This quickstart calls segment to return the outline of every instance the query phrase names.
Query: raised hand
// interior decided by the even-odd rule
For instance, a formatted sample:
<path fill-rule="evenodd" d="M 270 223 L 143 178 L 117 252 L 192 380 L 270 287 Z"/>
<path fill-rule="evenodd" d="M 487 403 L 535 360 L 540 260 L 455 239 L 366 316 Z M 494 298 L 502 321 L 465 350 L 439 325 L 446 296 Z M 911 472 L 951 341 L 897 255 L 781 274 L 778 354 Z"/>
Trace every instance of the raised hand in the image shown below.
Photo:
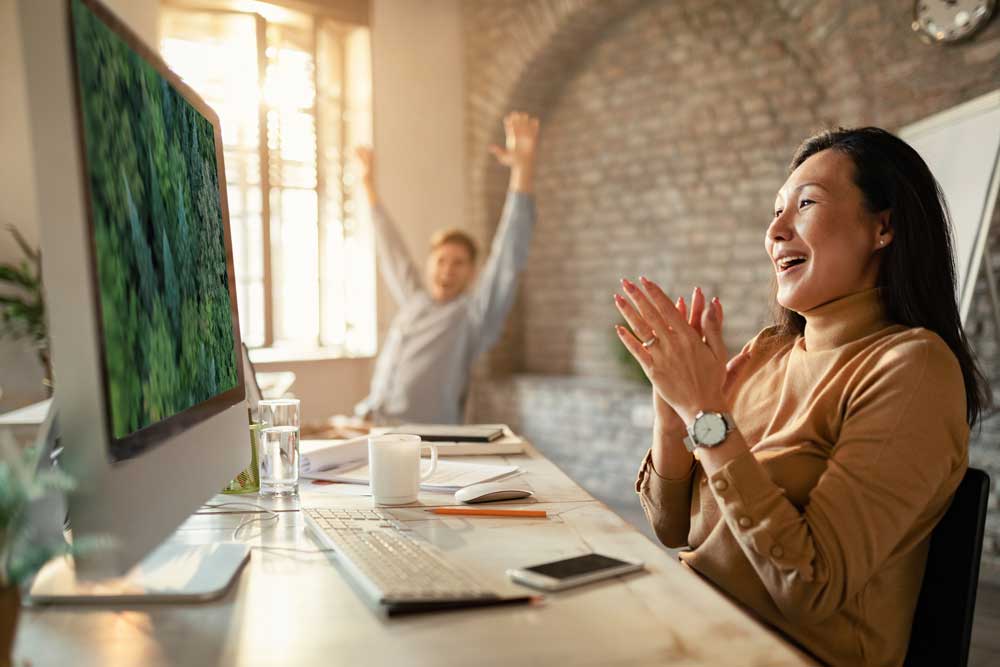
<path fill-rule="evenodd" d="M 491 145 L 489 149 L 499 163 L 511 168 L 511 189 L 517 191 L 531 192 L 533 184 L 533 170 L 539 131 L 539 120 L 526 113 L 520 112 L 510 112 L 503 120 L 505 135 L 505 147 Z"/>

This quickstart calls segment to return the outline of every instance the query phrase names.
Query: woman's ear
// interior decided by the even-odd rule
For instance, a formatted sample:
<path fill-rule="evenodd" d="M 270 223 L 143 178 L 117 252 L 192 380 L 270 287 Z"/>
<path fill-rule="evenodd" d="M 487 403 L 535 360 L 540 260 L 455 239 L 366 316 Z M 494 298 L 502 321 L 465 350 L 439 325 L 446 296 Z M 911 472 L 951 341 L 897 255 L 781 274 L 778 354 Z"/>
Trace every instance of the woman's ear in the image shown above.
<path fill-rule="evenodd" d="M 891 209 L 887 209 L 877 214 L 877 220 L 875 244 L 877 249 L 882 249 L 891 244 L 894 237 L 894 233 L 891 223 Z"/>

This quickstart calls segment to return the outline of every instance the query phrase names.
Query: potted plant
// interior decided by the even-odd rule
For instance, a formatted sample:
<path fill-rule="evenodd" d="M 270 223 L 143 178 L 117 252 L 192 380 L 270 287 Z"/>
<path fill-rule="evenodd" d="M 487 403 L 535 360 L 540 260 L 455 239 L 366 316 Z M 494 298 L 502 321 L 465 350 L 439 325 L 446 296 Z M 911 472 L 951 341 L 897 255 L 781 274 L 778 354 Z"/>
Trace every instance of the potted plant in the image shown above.
<path fill-rule="evenodd" d="M 9 667 L 20 607 L 20 587 L 54 556 L 92 549 L 97 544 L 76 542 L 71 547 L 59 534 L 56 539 L 45 538 L 43 529 L 30 520 L 32 506 L 54 493 L 66 493 L 75 487 L 73 480 L 64 472 L 53 466 L 39 466 L 38 447 L 20 448 L 8 432 L 0 430 L 0 667 Z"/>
<path fill-rule="evenodd" d="M 44 370 L 44 382 L 48 395 L 52 393 L 52 370 L 46 322 L 46 314 L 42 282 L 41 252 L 32 248 L 13 225 L 7 225 L 8 230 L 14 238 L 24 256 L 19 263 L 0 263 L 0 337 L 18 338 L 27 337 L 31 339 Z"/>

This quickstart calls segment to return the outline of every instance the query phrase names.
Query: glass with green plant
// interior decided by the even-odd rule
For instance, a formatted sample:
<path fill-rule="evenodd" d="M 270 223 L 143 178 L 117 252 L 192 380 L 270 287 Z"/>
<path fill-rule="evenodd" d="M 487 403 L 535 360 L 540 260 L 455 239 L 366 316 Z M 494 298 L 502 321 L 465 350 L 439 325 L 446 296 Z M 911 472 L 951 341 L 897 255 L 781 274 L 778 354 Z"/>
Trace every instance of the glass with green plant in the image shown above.
<path fill-rule="evenodd" d="M 19 231 L 12 225 L 6 225 L 7 229 L 14 239 L 24 256 L 19 263 L 0 263 L 0 338 L 8 337 L 13 339 L 30 338 L 44 370 L 43 383 L 49 396 L 52 392 L 52 370 L 46 322 L 42 275 L 41 252 L 30 245 Z"/>

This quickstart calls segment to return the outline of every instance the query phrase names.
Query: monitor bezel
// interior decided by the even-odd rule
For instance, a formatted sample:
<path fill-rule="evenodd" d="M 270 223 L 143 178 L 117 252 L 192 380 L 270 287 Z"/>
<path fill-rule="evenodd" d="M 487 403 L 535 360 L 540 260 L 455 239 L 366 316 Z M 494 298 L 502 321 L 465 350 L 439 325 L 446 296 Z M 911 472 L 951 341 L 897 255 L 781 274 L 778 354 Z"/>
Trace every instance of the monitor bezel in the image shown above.
<path fill-rule="evenodd" d="M 175 436 L 245 400 L 245 380 L 242 359 L 242 342 L 239 329 L 239 314 L 235 283 L 234 263 L 228 206 L 228 198 L 220 118 L 198 94 L 170 69 L 157 53 L 145 45 L 141 38 L 114 14 L 97 0 L 66 0 L 66 17 L 70 39 L 73 110 L 80 158 L 78 165 L 80 179 L 84 194 L 85 223 L 88 236 L 87 253 L 88 278 L 92 288 L 91 310 L 95 319 L 98 347 L 97 354 L 103 407 L 104 431 L 108 440 L 106 448 L 107 459 L 112 463 L 122 463 L 134 458 Z M 151 66 L 200 113 L 212 124 L 215 144 L 221 213 L 226 253 L 227 285 L 231 303 L 233 339 L 233 360 L 237 370 L 237 383 L 234 387 L 159 421 L 119 438 L 113 434 L 108 379 L 100 285 L 97 270 L 97 254 L 91 189 L 87 169 L 87 151 L 76 48 L 76 35 L 72 12 L 73 1 L 80 2 Z"/>

